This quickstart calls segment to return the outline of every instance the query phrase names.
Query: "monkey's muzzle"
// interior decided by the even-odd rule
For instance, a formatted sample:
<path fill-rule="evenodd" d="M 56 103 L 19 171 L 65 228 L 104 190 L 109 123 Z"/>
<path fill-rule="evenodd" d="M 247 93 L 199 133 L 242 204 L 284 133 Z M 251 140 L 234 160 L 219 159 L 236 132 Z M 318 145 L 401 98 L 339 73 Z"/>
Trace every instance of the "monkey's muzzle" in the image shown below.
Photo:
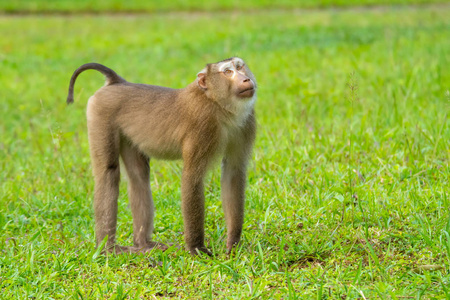
<path fill-rule="evenodd" d="M 252 85 L 251 87 L 249 87 L 245 89 L 244 89 L 238 93 L 238 96 L 241 98 L 249 98 L 253 97 L 253 96 L 255 93 L 255 89 Z"/>

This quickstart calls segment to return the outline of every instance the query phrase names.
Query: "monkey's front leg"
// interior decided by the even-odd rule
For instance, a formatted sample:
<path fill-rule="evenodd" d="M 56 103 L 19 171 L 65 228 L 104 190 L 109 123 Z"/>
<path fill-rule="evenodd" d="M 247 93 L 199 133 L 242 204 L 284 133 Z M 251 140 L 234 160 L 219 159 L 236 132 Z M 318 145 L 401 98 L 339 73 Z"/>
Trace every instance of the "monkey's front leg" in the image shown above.
<path fill-rule="evenodd" d="M 244 207 L 246 175 L 246 168 L 245 163 L 240 164 L 240 165 L 232 163 L 225 158 L 222 163 L 221 190 L 223 210 L 224 210 L 227 228 L 227 253 L 231 252 L 233 247 L 239 243 L 242 231 L 244 216 Z"/>
<path fill-rule="evenodd" d="M 182 211 L 184 222 L 184 230 L 186 247 L 189 252 L 194 255 L 200 254 L 197 252 L 203 252 L 210 256 L 213 254 L 204 246 L 204 221 L 205 217 L 204 214 L 205 206 L 203 180 L 203 176 L 199 176 L 198 170 L 192 169 L 188 166 L 185 165 L 182 175 Z"/>

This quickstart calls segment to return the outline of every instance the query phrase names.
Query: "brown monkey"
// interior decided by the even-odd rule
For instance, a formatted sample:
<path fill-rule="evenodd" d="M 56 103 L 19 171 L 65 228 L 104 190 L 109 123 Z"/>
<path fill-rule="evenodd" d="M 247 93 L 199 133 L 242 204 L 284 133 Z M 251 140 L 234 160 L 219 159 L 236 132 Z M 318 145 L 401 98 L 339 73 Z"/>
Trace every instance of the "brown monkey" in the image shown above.
<path fill-rule="evenodd" d="M 136 252 L 164 246 L 151 241 L 153 228 L 154 206 L 149 181 L 149 161 L 151 157 L 162 159 L 183 159 L 184 163 L 182 174 L 182 209 L 186 247 L 192 255 L 201 252 L 212 255 L 204 244 L 204 194 L 203 179 L 208 169 L 216 159 L 222 158 L 222 199 L 227 229 L 227 253 L 240 241 L 244 214 L 244 196 L 246 181 L 246 170 L 255 137 L 255 125 L 254 105 L 256 98 L 256 82 L 254 76 L 242 59 L 235 57 L 213 64 L 209 64 L 197 74 L 197 79 L 182 90 L 150 85 L 129 83 L 112 70 L 100 64 L 90 63 L 81 66 L 73 74 L 70 83 L 67 103 L 73 103 L 73 88 L 76 79 L 81 72 L 92 68 L 106 76 L 106 85 L 100 89 L 89 99 L 87 107 L 87 123 L 93 172 L 95 180 L 94 203 L 97 247 L 107 235 L 107 250 L 113 252 Z M 122 159 L 129 178 L 128 189 L 133 219 L 134 247 L 115 246 L 115 241 L 120 173 L 119 166 L 119 155 Z"/>

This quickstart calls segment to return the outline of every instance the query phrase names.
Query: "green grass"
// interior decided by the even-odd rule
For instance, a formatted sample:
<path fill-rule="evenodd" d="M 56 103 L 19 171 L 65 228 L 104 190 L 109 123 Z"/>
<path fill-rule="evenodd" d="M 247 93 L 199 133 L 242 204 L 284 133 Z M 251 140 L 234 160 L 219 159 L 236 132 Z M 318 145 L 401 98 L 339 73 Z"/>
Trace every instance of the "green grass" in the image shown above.
<path fill-rule="evenodd" d="M 100 13 L 105 12 L 160 12 L 176 10 L 199 11 L 236 10 L 271 9 L 276 8 L 280 9 L 303 8 L 344 7 L 355 6 L 394 5 L 417 4 L 417 5 L 435 3 L 448 3 L 448 0 L 280 0 L 276 1 L 270 0 L 220 0 L 216 1 L 194 0 L 174 0 L 170 1 L 144 0 L 99 0 L 95 1 L 87 0 L 21 0 L 10 0 L 0 2 L 0 12 L 13 13 L 57 12 L 71 13 L 76 12 L 96 12 Z"/>
<path fill-rule="evenodd" d="M 270 12 L 199 14 L 176 13 L 148 16 L 54 16 L 0 17 L 0 198 L 0 296 L 5 299 L 44 298 L 114 299 L 135 298 L 319 299 L 443 299 L 450 297 L 450 206 L 449 183 L 450 136 L 448 114 L 450 106 L 450 11 L 447 5 L 436 8 L 298 12 L 278 11 Z M 65 101 L 70 75 L 80 64 L 93 61 L 105 64 L 130 81 L 182 87 L 191 82 L 207 62 L 214 62 L 237 54 L 247 60 L 260 85 L 257 104 L 258 134 L 249 173 L 243 243 L 235 257 L 225 256 L 225 225 L 220 202 L 219 169 L 214 169 L 206 180 L 207 217 L 206 224 L 207 245 L 218 254 L 213 258 L 191 257 L 186 251 L 175 249 L 143 255 L 102 256 L 94 248 L 92 197 L 93 189 L 87 138 L 85 110 L 88 97 L 105 82 L 98 72 L 84 72 L 76 84 L 74 105 L 67 107 Z M 153 161 L 151 183 L 157 208 L 155 240 L 183 245 L 180 203 L 180 162 Z M 121 186 L 118 239 L 121 244 L 132 244 L 132 219 L 127 203 L 126 183 L 123 179 Z"/>

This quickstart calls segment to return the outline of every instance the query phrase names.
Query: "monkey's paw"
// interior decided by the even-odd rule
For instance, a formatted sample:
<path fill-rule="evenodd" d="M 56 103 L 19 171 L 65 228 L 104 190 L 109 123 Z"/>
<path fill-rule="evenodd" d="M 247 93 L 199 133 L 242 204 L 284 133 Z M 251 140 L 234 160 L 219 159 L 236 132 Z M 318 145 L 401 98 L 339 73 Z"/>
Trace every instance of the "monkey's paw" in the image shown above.
<path fill-rule="evenodd" d="M 199 246 L 201 247 L 195 247 L 188 249 L 191 255 L 196 256 L 203 255 L 205 254 L 209 256 L 213 256 L 213 253 L 210 251 L 204 246 Z"/>
<path fill-rule="evenodd" d="M 143 247 L 141 248 L 145 251 L 142 252 L 148 252 L 154 249 L 163 250 L 161 251 L 165 251 L 172 245 L 167 245 L 159 242 L 155 242 L 151 241 L 152 242 L 147 242 L 147 244 Z"/>
<path fill-rule="evenodd" d="M 107 254 L 105 253 L 120 254 L 127 253 L 131 253 L 135 252 L 133 250 L 134 247 L 126 246 L 115 245 L 111 246 L 106 248 L 106 246 L 102 251 L 102 253 Z"/>
<path fill-rule="evenodd" d="M 241 241 L 238 241 L 234 242 L 228 242 L 227 245 L 227 249 L 226 253 L 227 255 L 231 255 L 235 253 L 237 250 L 242 244 L 242 242 Z"/>
<path fill-rule="evenodd" d="M 103 252 L 111 253 L 116 255 L 126 253 L 147 253 L 152 251 L 155 249 L 165 251 L 170 247 L 162 243 L 154 242 L 149 242 L 144 246 L 125 246 L 115 245 L 110 247 L 103 250 Z"/>

